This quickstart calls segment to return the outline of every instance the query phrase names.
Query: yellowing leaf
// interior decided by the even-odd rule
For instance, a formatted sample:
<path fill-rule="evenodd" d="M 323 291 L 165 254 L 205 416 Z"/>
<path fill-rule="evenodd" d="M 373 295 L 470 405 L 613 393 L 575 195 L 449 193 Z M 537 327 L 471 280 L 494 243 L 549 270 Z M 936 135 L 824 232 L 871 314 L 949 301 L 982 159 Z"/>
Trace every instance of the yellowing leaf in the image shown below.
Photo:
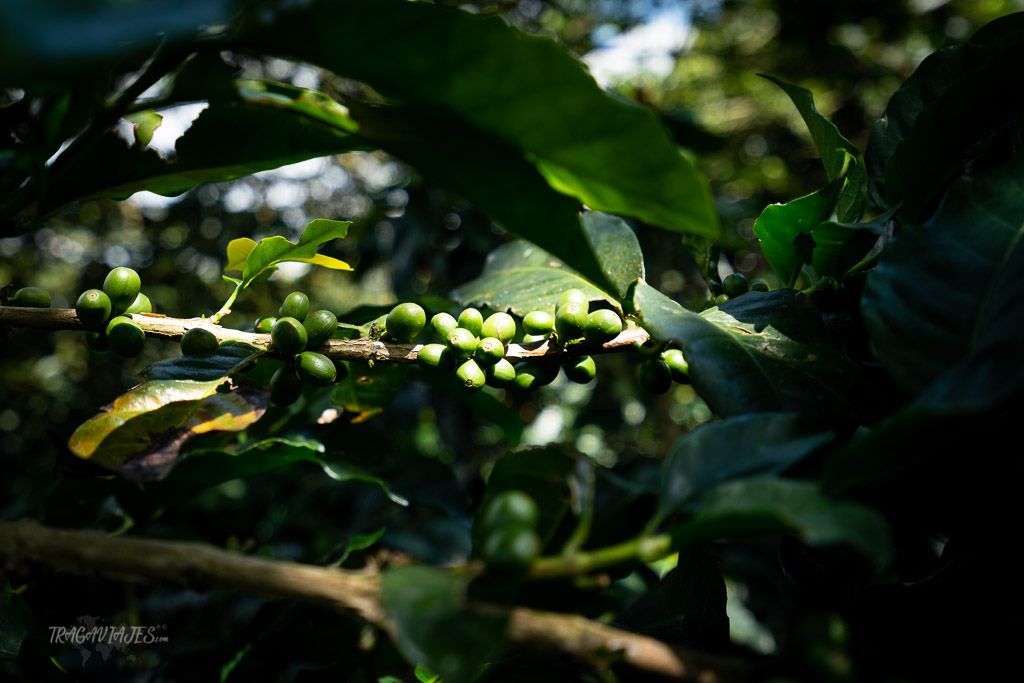
<path fill-rule="evenodd" d="M 229 242 L 226 252 L 227 256 L 227 263 L 224 269 L 225 272 L 240 271 L 244 268 L 245 262 L 250 252 L 256 247 L 257 243 L 250 238 L 239 238 Z"/>

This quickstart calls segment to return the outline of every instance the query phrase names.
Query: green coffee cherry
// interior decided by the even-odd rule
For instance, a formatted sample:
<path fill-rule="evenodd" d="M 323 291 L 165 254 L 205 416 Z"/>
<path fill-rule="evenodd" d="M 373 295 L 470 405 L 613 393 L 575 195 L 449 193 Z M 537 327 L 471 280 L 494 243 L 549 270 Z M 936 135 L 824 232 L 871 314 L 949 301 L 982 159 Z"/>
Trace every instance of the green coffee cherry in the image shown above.
<path fill-rule="evenodd" d="M 105 352 L 110 350 L 104 332 L 94 331 L 90 331 L 85 333 L 86 342 L 90 349 L 96 352 Z"/>
<path fill-rule="evenodd" d="M 589 298 L 581 289 L 571 288 L 562 293 L 559 298 L 556 307 L 556 309 L 572 302 L 579 304 L 582 306 L 589 306 Z"/>
<path fill-rule="evenodd" d="M 525 334 L 522 341 L 522 344 L 529 344 L 546 341 L 550 338 L 548 334 Z"/>
<path fill-rule="evenodd" d="M 447 346 L 452 355 L 457 359 L 467 359 L 473 356 L 476 350 L 478 343 L 477 337 L 470 331 L 461 327 L 457 327 L 448 338 L 447 342 Z"/>
<path fill-rule="evenodd" d="M 430 327 L 433 334 L 437 340 L 443 343 L 447 341 L 453 330 L 458 326 L 458 322 L 453 316 L 446 312 L 441 312 L 434 315 L 430 321 Z"/>
<path fill-rule="evenodd" d="M 722 282 L 724 293 L 731 298 L 739 296 L 747 292 L 749 288 L 746 276 L 738 272 L 733 272 L 726 276 Z"/>
<path fill-rule="evenodd" d="M 48 308 L 51 306 L 51 298 L 49 293 L 44 289 L 32 286 L 28 286 L 20 289 L 16 292 L 10 301 L 10 305 L 21 307 Z"/>
<path fill-rule="evenodd" d="M 522 326 L 525 333 L 532 335 L 547 335 L 554 329 L 554 317 L 545 311 L 532 311 L 523 318 Z"/>
<path fill-rule="evenodd" d="M 542 549 L 542 543 L 535 530 L 520 527 L 495 530 L 486 537 L 481 551 L 481 555 L 487 564 L 490 570 L 505 573 L 518 573 L 525 572 L 533 561 L 539 556 Z"/>
<path fill-rule="evenodd" d="M 192 328 L 185 332 L 180 341 L 181 352 L 187 356 L 199 357 L 211 355 L 218 349 L 219 343 L 215 335 L 207 329 L 201 328 Z"/>
<path fill-rule="evenodd" d="M 536 529 L 539 519 L 539 509 L 534 499 L 521 490 L 506 490 L 495 495 L 485 508 L 479 520 L 480 529 L 486 533 L 505 528 L 515 528 Z"/>
<path fill-rule="evenodd" d="M 455 369 L 455 356 L 449 351 L 448 347 L 442 344 L 427 344 L 420 348 L 417 357 L 417 363 L 424 371 L 433 374 L 445 374 L 451 372 Z"/>
<path fill-rule="evenodd" d="M 103 326 L 111 314 L 111 302 L 108 296 L 102 290 L 91 289 L 82 293 L 78 299 L 75 308 L 78 319 L 88 328 L 94 329 Z"/>
<path fill-rule="evenodd" d="M 586 304 L 581 304 L 571 301 L 557 308 L 555 319 L 555 328 L 558 341 L 562 344 L 583 337 L 588 313 Z"/>
<path fill-rule="evenodd" d="M 689 383 L 688 364 L 685 359 L 681 350 L 677 349 L 669 349 L 662 353 L 661 358 L 668 366 L 673 381 L 680 383 Z"/>
<path fill-rule="evenodd" d="M 558 369 L 557 365 L 550 363 L 528 362 L 516 367 L 515 386 L 521 390 L 528 391 L 533 390 L 551 383 L 557 376 Z"/>
<path fill-rule="evenodd" d="M 257 319 L 254 325 L 254 329 L 256 333 L 269 334 L 272 332 L 273 325 L 277 322 L 278 318 L 275 316 L 262 316 Z"/>
<path fill-rule="evenodd" d="M 394 307 L 386 319 L 385 326 L 389 337 L 400 342 L 409 342 L 422 331 L 426 323 L 426 317 L 424 309 L 416 303 L 401 303 Z"/>
<path fill-rule="evenodd" d="M 476 308 L 467 308 L 461 312 L 458 318 L 458 326 L 468 330 L 476 337 L 480 337 L 482 333 L 483 321 L 482 315 Z"/>
<path fill-rule="evenodd" d="M 456 375 L 462 387 L 468 391 L 473 392 L 479 391 L 486 382 L 486 376 L 476 361 L 472 359 L 467 359 L 456 369 Z"/>
<path fill-rule="evenodd" d="M 516 323 L 514 318 L 506 312 L 497 312 L 488 317 L 483 324 L 480 336 L 484 338 L 497 338 L 503 345 L 507 345 L 515 336 L 516 332 Z"/>
<path fill-rule="evenodd" d="M 749 291 L 762 292 L 766 292 L 770 291 L 770 286 L 763 280 L 757 279 L 750 282 L 749 287 Z"/>
<path fill-rule="evenodd" d="M 125 312 L 131 314 L 135 314 L 152 313 L 154 309 L 151 301 L 148 296 L 140 292 L 132 303 Z"/>
<path fill-rule="evenodd" d="M 302 395 L 303 383 L 292 368 L 286 366 L 278 369 L 272 376 L 269 383 L 270 400 L 275 406 L 284 407 L 292 404 Z"/>
<path fill-rule="evenodd" d="M 133 303 L 140 292 L 141 282 L 139 275 L 133 269 L 125 267 L 117 267 L 110 271 L 104 281 L 102 289 L 110 299 L 112 312 L 116 315 L 125 312 Z"/>
<path fill-rule="evenodd" d="M 492 365 L 496 363 L 504 357 L 505 347 L 499 339 L 494 337 L 485 337 L 479 341 L 473 357 L 482 365 Z"/>
<path fill-rule="evenodd" d="M 587 343 L 601 345 L 617 337 L 622 330 L 622 321 L 616 312 L 606 309 L 599 309 L 588 313 L 584 327 L 584 335 Z"/>
<path fill-rule="evenodd" d="M 111 350 L 122 356 L 129 357 L 138 356 L 142 352 L 145 339 L 145 334 L 141 327 L 126 316 L 115 316 L 107 325 L 105 331 L 105 339 Z"/>
<path fill-rule="evenodd" d="M 317 387 L 327 386 L 335 382 L 337 377 L 337 371 L 333 362 L 322 354 L 312 351 L 304 351 L 296 356 L 295 363 L 295 369 L 300 378 L 312 386 Z"/>
<path fill-rule="evenodd" d="M 338 328 L 337 319 L 334 313 L 328 310 L 322 309 L 313 312 L 309 314 L 303 323 L 307 333 L 307 347 L 318 347 L 330 340 Z"/>
<path fill-rule="evenodd" d="M 296 319 L 300 322 L 304 321 L 309 311 L 310 306 L 308 296 L 302 292 L 292 292 L 286 296 L 279 309 L 278 316 L 280 318 L 288 317 Z"/>
<path fill-rule="evenodd" d="M 729 300 L 729 296 L 725 294 L 720 294 L 715 297 L 714 302 L 714 306 L 719 306 L 725 303 Z"/>
<path fill-rule="evenodd" d="M 484 366 L 484 370 L 486 378 L 486 384 L 491 387 L 500 388 L 507 386 L 515 381 L 516 371 L 513 365 L 506 359 L 503 358 L 496 363 L 488 366 Z"/>
<path fill-rule="evenodd" d="M 305 349 L 308 339 L 307 333 L 301 322 L 291 317 L 282 317 L 273 325 L 271 336 L 273 345 L 280 353 L 290 356 L 296 355 Z"/>
<path fill-rule="evenodd" d="M 576 383 L 585 384 L 593 380 L 596 375 L 596 366 L 595 362 L 591 356 L 585 355 L 574 358 L 563 366 L 563 370 L 569 380 Z"/>
<path fill-rule="evenodd" d="M 657 395 L 667 392 L 671 385 L 671 371 L 666 362 L 660 359 L 650 358 L 641 362 L 638 371 L 638 376 L 639 382 L 642 388 L 649 393 Z"/>

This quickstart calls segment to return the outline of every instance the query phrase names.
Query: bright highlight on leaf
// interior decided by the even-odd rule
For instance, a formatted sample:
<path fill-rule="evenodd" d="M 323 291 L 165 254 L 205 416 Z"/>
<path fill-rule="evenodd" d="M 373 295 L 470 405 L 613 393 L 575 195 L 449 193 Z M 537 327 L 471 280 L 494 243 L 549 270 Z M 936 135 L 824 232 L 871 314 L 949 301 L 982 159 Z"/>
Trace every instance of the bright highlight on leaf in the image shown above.
<path fill-rule="evenodd" d="M 308 225 L 297 242 L 293 243 L 281 236 L 270 237 L 256 242 L 249 238 L 242 238 L 231 241 L 227 248 L 227 264 L 224 272 L 242 271 L 241 288 L 245 287 L 279 263 L 288 262 L 308 263 L 337 270 L 353 270 L 344 261 L 315 252 L 319 246 L 333 239 L 346 238 L 349 222 L 324 219 L 315 219 Z"/>

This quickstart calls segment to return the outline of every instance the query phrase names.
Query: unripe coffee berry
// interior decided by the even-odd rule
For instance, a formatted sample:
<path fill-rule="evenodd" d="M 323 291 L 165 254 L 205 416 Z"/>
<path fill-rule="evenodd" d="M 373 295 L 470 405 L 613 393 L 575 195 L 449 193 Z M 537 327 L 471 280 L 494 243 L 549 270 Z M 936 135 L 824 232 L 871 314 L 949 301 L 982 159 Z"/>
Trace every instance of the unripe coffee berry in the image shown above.
<path fill-rule="evenodd" d="M 180 342 L 180 347 L 183 354 L 187 356 L 193 356 L 198 357 L 210 355 L 218 349 L 219 343 L 215 335 L 207 329 L 201 328 L 192 328 L 185 332 Z"/>
<path fill-rule="evenodd" d="M 514 318 L 506 312 L 497 312 L 488 317 L 483 323 L 480 336 L 486 338 L 490 337 L 498 339 L 502 344 L 506 345 L 515 337 L 516 331 L 516 323 Z"/>
<path fill-rule="evenodd" d="M 330 385 L 336 381 L 337 371 L 333 362 L 322 354 L 312 351 L 305 351 L 295 356 L 295 369 L 300 378 L 312 386 L 319 387 Z"/>
<path fill-rule="evenodd" d="M 139 275 L 133 269 L 125 267 L 117 267 L 110 271 L 106 277 L 102 288 L 109 298 L 111 303 L 111 309 L 114 314 L 126 312 L 133 303 L 140 292 L 141 282 Z"/>
<path fill-rule="evenodd" d="M 547 335 L 554 329 L 554 317 L 549 313 L 545 311 L 532 311 L 524 317 L 522 326 L 525 333 L 532 335 Z"/>
<path fill-rule="evenodd" d="M 78 319 L 88 328 L 94 329 L 103 326 L 111 314 L 111 302 L 109 298 L 102 290 L 91 289 L 82 293 L 78 299 L 75 308 Z"/>
<path fill-rule="evenodd" d="M 294 318 L 288 317 L 282 317 L 273 325 L 271 336 L 274 347 L 283 354 L 293 356 L 304 350 L 308 340 L 307 332 L 301 322 Z"/>
<path fill-rule="evenodd" d="M 480 337 L 482 333 L 483 321 L 482 315 L 476 308 L 468 308 L 462 311 L 458 319 L 458 326 L 468 330 L 476 337 Z"/>
<path fill-rule="evenodd" d="M 617 337 L 622 330 L 622 321 L 616 312 L 606 309 L 598 309 L 589 313 L 585 321 L 584 334 L 587 343 L 601 345 Z"/>
<path fill-rule="evenodd" d="M 401 342 L 408 342 L 417 336 L 423 329 L 426 323 L 426 317 L 424 309 L 416 303 L 401 303 L 394 307 L 387 317 L 385 323 L 386 332 L 391 339 Z"/>
<path fill-rule="evenodd" d="M 441 312 L 436 314 L 431 318 L 430 323 L 431 330 L 437 340 L 443 343 L 447 341 L 453 330 L 458 326 L 458 322 L 453 316 L 446 312 Z"/>
<path fill-rule="evenodd" d="M 338 328 L 337 319 L 334 313 L 328 310 L 322 309 L 313 312 L 309 314 L 303 323 L 307 333 L 307 347 L 318 347 L 330 340 Z"/>
<path fill-rule="evenodd" d="M 294 318 L 300 322 L 304 321 L 308 313 L 310 306 L 308 296 L 302 292 L 292 292 L 286 296 L 279 309 L 278 318 L 289 317 Z"/>
<path fill-rule="evenodd" d="M 483 371 L 474 359 L 467 359 L 456 369 L 456 375 L 461 386 L 468 391 L 473 392 L 479 391 L 486 382 L 486 377 Z"/>

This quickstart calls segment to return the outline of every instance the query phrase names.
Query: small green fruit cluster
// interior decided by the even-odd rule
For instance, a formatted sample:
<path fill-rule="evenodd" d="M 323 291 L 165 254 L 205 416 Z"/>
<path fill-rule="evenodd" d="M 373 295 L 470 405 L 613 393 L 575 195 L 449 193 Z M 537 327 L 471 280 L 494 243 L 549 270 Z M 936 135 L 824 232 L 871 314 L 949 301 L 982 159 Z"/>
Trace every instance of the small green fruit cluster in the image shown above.
<path fill-rule="evenodd" d="M 540 513 L 536 503 L 528 494 L 518 490 L 506 490 L 496 495 L 482 512 L 478 520 L 482 541 L 480 552 L 490 571 L 505 574 L 522 574 L 542 551 L 542 543 L 537 531 Z"/>
<path fill-rule="evenodd" d="M 126 358 L 141 355 L 145 339 L 144 330 L 130 318 L 130 314 L 153 313 L 153 306 L 148 297 L 140 291 L 142 283 L 137 272 L 128 267 L 116 267 L 108 273 L 101 289 L 88 289 L 79 296 L 75 308 L 77 317 L 90 331 L 86 333 L 87 344 L 95 351 L 112 350 Z"/>
<path fill-rule="evenodd" d="M 733 272 L 726 276 L 722 281 L 722 285 L 723 293 L 717 295 L 714 299 L 714 305 L 718 306 L 749 291 L 760 292 L 767 292 L 771 289 L 765 281 L 758 279 L 749 282 L 744 274 L 737 272 Z"/>
<path fill-rule="evenodd" d="M 660 353 L 657 357 L 647 358 L 641 361 L 637 371 L 639 383 L 644 390 L 652 394 L 663 394 L 669 390 L 673 381 L 680 383 L 689 383 L 688 364 L 679 348 L 671 348 Z"/>
<path fill-rule="evenodd" d="M 292 292 L 285 298 L 278 311 L 278 316 L 264 316 L 257 320 L 255 327 L 257 332 L 270 333 L 273 348 L 287 357 L 287 364 L 276 371 L 270 381 L 270 399 L 275 405 L 283 407 L 294 403 L 301 394 L 304 386 L 324 387 L 345 378 L 348 373 L 347 366 L 340 362 L 336 363 L 323 354 L 308 349 L 321 346 L 332 338 L 338 326 L 337 319 L 334 313 L 325 309 L 309 312 L 310 305 L 307 295 L 301 292 Z"/>
<path fill-rule="evenodd" d="M 458 319 L 445 311 L 431 317 L 429 327 L 437 342 L 424 345 L 418 352 L 417 362 L 426 373 L 445 374 L 454 371 L 462 387 L 468 391 L 473 392 L 481 390 L 485 384 L 495 387 L 505 387 L 515 379 L 516 371 L 509 361 L 504 358 L 507 346 L 517 334 L 515 318 L 504 312 L 494 313 L 485 319 L 480 311 L 474 308 L 467 308 L 460 313 Z"/>

